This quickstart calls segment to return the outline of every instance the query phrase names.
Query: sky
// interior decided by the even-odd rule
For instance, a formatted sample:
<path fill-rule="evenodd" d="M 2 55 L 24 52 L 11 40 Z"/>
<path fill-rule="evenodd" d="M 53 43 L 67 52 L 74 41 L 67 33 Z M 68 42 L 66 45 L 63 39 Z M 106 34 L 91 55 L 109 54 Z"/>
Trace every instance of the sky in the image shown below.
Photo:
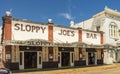
<path fill-rule="evenodd" d="M 57 25 L 66 26 L 70 26 L 70 20 L 74 20 L 75 24 L 76 23 L 86 20 L 90 18 L 94 15 L 104 10 L 105 6 L 114 10 L 120 11 L 120 0 L 0 0 L 0 25 L 2 25 L 2 16 L 4 16 L 6 12 L 7 11 L 11 11 L 11 14 L 13 18 L 21 19 L 25 19 L 36 22 L 40 22 L 47 23 L 48 21 L 48 19 L 52 19 L 53 23 Z"/>

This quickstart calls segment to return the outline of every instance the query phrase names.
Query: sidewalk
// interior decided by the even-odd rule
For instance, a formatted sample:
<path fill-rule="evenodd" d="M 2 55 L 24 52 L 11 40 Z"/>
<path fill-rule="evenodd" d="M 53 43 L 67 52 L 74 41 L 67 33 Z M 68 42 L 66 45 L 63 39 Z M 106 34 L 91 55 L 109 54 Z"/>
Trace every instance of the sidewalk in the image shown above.
<path fill-rule="evenodd" d="M 117 64 L 107 65 L 96 66 L 86 67 L 77 68 L 63 69 L 51 70 L 39 71 L 27 72 L 13 73 L 16 74 L 34 74 L 32 73 L 39 74 L 73 74 L 74 73 L 75 74 L 83 72 L 97 71 L 98 71 L 110 69 L 116 68 L 120 68 L 120 63 L 115 63 Z"/>

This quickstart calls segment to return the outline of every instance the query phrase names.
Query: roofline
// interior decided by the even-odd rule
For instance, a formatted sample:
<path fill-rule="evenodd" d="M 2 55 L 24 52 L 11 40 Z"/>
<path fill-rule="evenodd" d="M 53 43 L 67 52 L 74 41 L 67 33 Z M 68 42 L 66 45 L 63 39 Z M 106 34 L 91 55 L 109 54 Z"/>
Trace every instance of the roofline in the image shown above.
<path fill-rule="evenodd" d="M 99 13 L 94 15 L 93 17 L 96 17 L 103 14 L 111 14 L 115 16 L 120 17 L 120 12 L 119 12 L 116 10 L 111 9 L 107 7 L 106 7 L 103 9 L 105 10 Z"/>
<path fill-rule="evenodd" d="M 31 21 L 26 19 L 22 19 L 12 18 L 12 20 L 25 22 L 27 23 L 31 23 L 44 25 L 48 25 L 50 24 L 48 23 L 39 22 Z M 72 29 L 76 29 L 76 28 L 64 26 L 58 25 L 53 23 L 49 25 L 52 25 L 58 27 L 67 28 Z"/>
<path fill-rule="evenodd" d="M 47 26 L 47 23 L 37 22 L 31 21 L 26 19 L 22 19 L 12 18 L 12 20 L 25 22 L 27 23 L 31 23 L 40 24 L 46 24 Z"/>
<path fill-rule="evenodd" d="M 49 25 L 52 25 L 55 27 L 68 28 L 68 29 L 79 30 L 92 32 L 97 33 L 102 33 L 100 32 L 94 31 L 86 29 L 78 28 L 69 27 L 65 26 L 57 25 L 53 23 Z M 20 19 L 12 18 L 12 20 L 25 22 L 27 23 L 31 23 L 44 25 L 48 25 L 50 24 L 48 23 L 36 22 L 24 19 Z"/>

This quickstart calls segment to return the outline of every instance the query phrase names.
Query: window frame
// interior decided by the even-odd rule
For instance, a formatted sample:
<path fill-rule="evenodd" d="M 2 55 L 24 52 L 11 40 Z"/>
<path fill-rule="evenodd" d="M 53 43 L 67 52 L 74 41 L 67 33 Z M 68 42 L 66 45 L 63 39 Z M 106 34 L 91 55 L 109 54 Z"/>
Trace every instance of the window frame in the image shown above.
<path fill-rule="evenodd" d="M 117 39 L 119 38 L 119 29 L 116 23 L 115 22 L 111 22 L 109 25 L 109 34 L 110 38 Z"/>

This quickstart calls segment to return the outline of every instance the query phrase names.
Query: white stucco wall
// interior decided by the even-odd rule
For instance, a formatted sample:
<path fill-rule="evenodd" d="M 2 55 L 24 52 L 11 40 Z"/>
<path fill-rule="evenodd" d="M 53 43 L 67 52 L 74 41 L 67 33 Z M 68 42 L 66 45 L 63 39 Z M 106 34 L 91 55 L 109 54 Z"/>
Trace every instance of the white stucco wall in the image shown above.
<path fill-rule="evenodd" d="M 119 23 L 120 25 L 120 21 L 118 21 L 114 19 L 109 18 L 105 18 L 105 22 L 103 26 L 101 26 L 105 29 L 103 30 L 104 32 L 104 36 L 105 34 L 104 39 L 104 44 L 107 44 L 116 45 L 116 43 L 115 39 L 111 38 L 109 35 L 109 26 L 111 22 L 115 22 L 118 26 L 120 29 Z"/>
<path fill-rule="evenodd" d="M 100 31 L 103 31 L 104 33 L 104 42 L 103 40 L 104 44 L 107 44 L 115 46 L 117 45 L 116 42 L 117 42 L 116 39 L 111 38 L 109 35 L 109 26 L 111 22 L 115 22 L 119 28 L 120 31 L 120 12 L 112 10 L 113 9 L 105 8 L 103 11 L 94 15 L 93 16 L 93 20 L 90 22 L 86 20 L 84 21 L 84 28 L 83 26 L 83 22 L 81 22 L 75 25 L 76 29 L 78 27 L 83 27 L 81 28 L 86 29 L 93 30 L 94 31 L 96 27 L 96 26 L 100 26 Z M 120 56 L 120 50 L 119 53 L 118 51 L 116 56 L 116 51 L 115 49 L 110 50 L 112 49 L 104 49 L 105 50 L 107 51 L 105 53 L 104 51 L 104 63 L 107 64 L 112 64 L 112 63 L 120 60 L 119 54 Z M 88 23 L 85 24 L 86 21 Z M 108 50 L 110 51 L 108 52 L 107 50 Z M 111 55 L 112 53 L 112 57 Z M 90 27 L 92 28 L 89 28 Z M 120 37 L 119 38 L 120 40 Z"/>
<path fill-rule="evenodd" d="M 114 64 L 112 63 L 117 62 L 116 57 L 116 51 L 115 53 L 113 49 L 112 52 L 110 49 L 109 52 L 107 48 L 104 52 L 104 64 Z"/>
<path fill-rule="evenodd" d="M 120 50 L 117 54 L 117 61 L 120 62 L 120 56 L 119 58 L 120 54 Z"/>
<path fill-rule="evenodd" d="M 109 36 L 109 25 L 111 22 L 115 22 L 118 26 L 120 28 L 120 25 L 119 24 L 120 24 L 120 21 L 119 20 L 113 19 L 103 16 L 102 15 L 100 16 L 101 18 L 100 19 L 103 17 L 104 18 L 104 23 L 100 24 L 100 31 L 103 31 L 104 32 L 104 44 L 111 44 L 111 45 L 116 45 L 116 42 L 115 39 L 112 38 L 110 38 L 110 36 Z M 96 20 L 96 18 L 91 18 L 91 19 L 89 19 L 89 21 L 88 20 L 76 24 L 74 27 L 77 28 L 77 27 L 80 27 L 84 29 L 88 29 L 89 30 L 95 31 L 96 30 L 96 25 L 93 25 L 94 20 Z M 99 20 L 99 18 L 97 18 Z M 98 16 L 99 17 L 99 16 Z M 102 16 L 102 17 L 101 16 Z M 84 23 L 83 23 L 84 22 Z"/>
<path fill-rule="evenodd" d="M 75 28 L 82 27 L 80 28 L 91 30 L 93 19 L 94 18 L 90 18 L 90 19 L 83 21 L 74 25 L 73 27 Z"/>

